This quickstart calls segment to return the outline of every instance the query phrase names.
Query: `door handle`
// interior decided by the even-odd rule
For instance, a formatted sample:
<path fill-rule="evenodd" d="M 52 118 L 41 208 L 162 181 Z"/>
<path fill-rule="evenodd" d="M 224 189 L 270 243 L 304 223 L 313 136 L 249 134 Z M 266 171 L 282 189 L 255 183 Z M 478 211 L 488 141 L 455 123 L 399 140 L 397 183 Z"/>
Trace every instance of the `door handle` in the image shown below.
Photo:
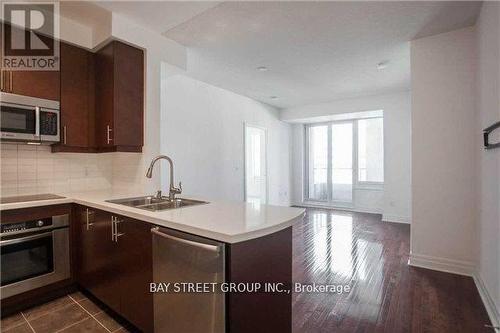
<path fill-rule="evenodd" d="M 4 91 L 4 72 L 5 71 L 1 70 L 0 75 L 0 90 L 3 91 Z"/>
<path fill-rule="evenodd" d="M 111 144 L 110 143 L 113 139 L 111 138 L 110 133 L 112 130 L 112 129 L 108 124 L 107 126 L 107 144 Z"/>

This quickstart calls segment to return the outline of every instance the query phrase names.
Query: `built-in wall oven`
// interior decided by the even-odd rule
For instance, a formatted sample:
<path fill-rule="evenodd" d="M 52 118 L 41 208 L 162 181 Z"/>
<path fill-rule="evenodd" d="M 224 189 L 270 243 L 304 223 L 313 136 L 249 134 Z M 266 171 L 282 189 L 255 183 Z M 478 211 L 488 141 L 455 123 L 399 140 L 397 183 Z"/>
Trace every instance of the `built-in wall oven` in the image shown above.
<path fill-rule="evenodd" d="M 69 214 L 20 222 L 1 224 L 0 245 L 1 263 L 1 285 L 0 290 L 2 299 L 63 280 L 68 279 L 70 275 L 69 232 Z"/>
<path fill-rule="evenodd" d="M 36 144 L 52 144 L 60 141 L 60 103 L 57 101 L 43 99 L 20 95 L 7 93 L 1 93 L 0 99 L 1 117 L 0 125 L 1 125 L 1 141 L 22 142 Z"/>

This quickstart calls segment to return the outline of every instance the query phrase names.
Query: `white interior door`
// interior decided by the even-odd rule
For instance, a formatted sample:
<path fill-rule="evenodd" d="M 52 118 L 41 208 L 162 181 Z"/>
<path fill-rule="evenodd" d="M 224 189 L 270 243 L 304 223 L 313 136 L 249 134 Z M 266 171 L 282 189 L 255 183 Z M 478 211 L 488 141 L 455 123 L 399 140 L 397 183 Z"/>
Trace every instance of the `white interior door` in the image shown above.
<path fill-rule="evenodd" d="M 247 202 L 262 203 L 267 203 L 268 199 L 267 188 L 268 190 L 267 179 L 267 140 L 266 129 L 245 124 L 245 199 Z"/>

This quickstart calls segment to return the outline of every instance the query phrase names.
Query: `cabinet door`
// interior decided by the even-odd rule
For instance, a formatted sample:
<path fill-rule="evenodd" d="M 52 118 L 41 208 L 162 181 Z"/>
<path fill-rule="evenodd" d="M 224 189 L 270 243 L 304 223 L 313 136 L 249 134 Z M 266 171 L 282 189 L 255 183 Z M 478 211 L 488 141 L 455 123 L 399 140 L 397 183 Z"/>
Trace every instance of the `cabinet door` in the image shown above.
<path fill-rule="evenodd" d="M 7 81 L 8 91 L 12 93 L 46 99 L 53 100 L 60 100 L 60 71 L 9 71 L 8 73 L 4 73 L 4 75 L 8 75 Z"/>
<path fill-rule="evenodd" d="M 143 332 L 153 332 L 153 295 L 149 291 L 149 285 L 152 281 L 152 239 L 150 230 L 152 226 L 144 222 L 128 218 L 121 218 L 122 222 L 118 224 L 117 231 L 123 235 L 119 236 L 117 243 L 119 248 L 121 265 L 120 269 L 121 289 L 121 309 L 120 313 L 128 320 Z"/>
<path fill-rule="evenodd" d="M 112 239 L 111 214 L 106 212 L 85 207 L 81 207 L 79 215 L 79 239 L 78 272 L 77 277 L 79 284 L 88 290 L 95 296 L 114 310 L 119 312 L 120 308 L 119 267 L 119 254 L 117 244 Z"/>
<path fill-rule="evenodd" d="M 110 43 L 98 51 L 95 55 L 94 61 L 95 71 L 95 92 L 96 114 L 96 143 L 99 148 L 108 148 L 114 145 L 113 111 L 114 105 L 114 54 L 113 43 Z"/>
<path fill-rule="evenodd" d="M 9 81 L 8 83 L 9 76 L 9 72 L 6 70 L 2 70 L 4 69 L 0 70 L 0 91 L 4 92 L 8 92 L 9 86 Z"/>
<path fill-rule="evenodd" d="M 143 50 L 118 42 L 114 42 L 114 93 L 114 137 L 116 146 L 131 147 L 139 147 L 143 146 L 143 125 L 144 103 L 144 54 Z"/>
<path fill-rule="evenodd" d="M 89 138 L 91 134 L 89 127 L 89 89 L 88 91 L 90 51 L 64 43 L 60 43 L 61 59 L 61 134 L 61 143 L 66 146 L 73 147 L 89 147 Z"/>

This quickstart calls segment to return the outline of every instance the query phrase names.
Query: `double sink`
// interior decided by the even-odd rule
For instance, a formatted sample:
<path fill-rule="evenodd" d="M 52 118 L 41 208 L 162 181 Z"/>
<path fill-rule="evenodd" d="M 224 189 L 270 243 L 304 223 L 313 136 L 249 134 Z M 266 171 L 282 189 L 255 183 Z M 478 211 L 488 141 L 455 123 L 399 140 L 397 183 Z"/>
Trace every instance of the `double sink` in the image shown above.
<path fill-rule="evenodd" d="M 164 197 L 160 198 L 152 196 L 146 196 L 142 197 L 127 198 L 112 200 L 105 200 L 108 202 L 118 204 L 150 211 L 159 211 L 179 208 L 196 205 L 206 204 L 209 202 L 190 199 L 181 198 L 177 198 L 173 200 Z"/>

